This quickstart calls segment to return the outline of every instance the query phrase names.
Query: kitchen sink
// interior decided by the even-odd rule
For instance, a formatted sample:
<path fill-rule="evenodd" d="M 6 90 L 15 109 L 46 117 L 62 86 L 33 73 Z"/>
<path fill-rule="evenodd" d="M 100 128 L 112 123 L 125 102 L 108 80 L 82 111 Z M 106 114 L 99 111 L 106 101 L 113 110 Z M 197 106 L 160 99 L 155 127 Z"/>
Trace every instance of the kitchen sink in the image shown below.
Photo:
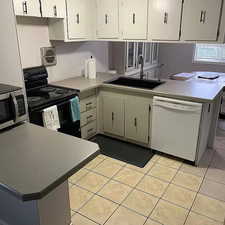
<path fill-rule="evenodd" d="M 121 77 L 120 77 L 114 80 L 105 82 L 105 83 L 110 84 L 124 86 L 132 87 L 136 88 L 151 89 L 151 90 L 166 82 L 154 80 L 143 80 L 135 78 Z"/>

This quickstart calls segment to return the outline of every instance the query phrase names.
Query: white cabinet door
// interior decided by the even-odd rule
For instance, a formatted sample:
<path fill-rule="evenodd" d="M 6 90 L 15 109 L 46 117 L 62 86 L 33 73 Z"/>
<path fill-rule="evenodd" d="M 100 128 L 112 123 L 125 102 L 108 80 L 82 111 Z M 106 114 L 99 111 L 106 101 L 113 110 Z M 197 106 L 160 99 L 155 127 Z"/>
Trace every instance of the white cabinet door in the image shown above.
<path fill-rule="evenodd" d="M 148 18 L 147 20 L 148 14 L 148 0 L 142 0 L 140 3 L 140 0 L 121 0 L 121 8 L 122 6 L 121 15 L 121 22 L 123 29 L 123 39 L 130 40 L 143 40 L 147 39 L 147 24 Z"/>
<path fill-rule="evenodd" d="M 148 31 L 149 35 L 149 39 L 154 40 L 179 40 L 180 36 L 180 26 L 181 22 L 182 6 L 182 0 L 149 0 L 149 14 L 148 25 L 149 29 Z M 190 16 L 191 18 L 191 13 Z"/>
<path fill-rule="evenodd" d="M 119 36 L 119 0 L 97 0 L 97 30 L 96 35 L 97 33 L 97 38 L 107 39 L 111 39 L 118 38 Z"/>
<path fill-rule="evenodd" d="M 104 132 L 111 134 L 115 134 L 114 135 L 123 137 L 124 135 L 124 100 L 122 97 L 116 96 L 110 95 L 112 96 L 103 96 L 103 128 Z"/>
<path fill-rule="evenodd" d="M 92 19 L 90 15 L 91 13 L 91 4 L 89 4 L 89 0 L 67 0 L 67 4 L 68 24 L 68 33 L 69 39 L 86 39 L 88 38 L 91 31 L 91 19 Z"/>
<path fill-rule="evenodd" d="M 128 96 L 125 101 L 125 137 L 129 139 L 134 140 L 138 142 L 147 144 L 149 141 L 149 136 L 150 116 L 150 103 L 149 99 L 143 98 L 142 97 Z"/>
<path fill-rule="evenodd" d="M 65 18 L 66 13 L 65 0 L 41 0 L 42 15 L 43 17 L 54 18 Z"/>
<path fill-rule="evenodd" d="M 207 41 L 215 41 L 217 40 L 220 16 L 221 12 L 222 0 L 185 0 L 184 5 L 182 23 L 182 40 Z"/>
<path fill-rule="evenodd" d="M 28 16 L 37 17 L 41 17 L 40 4 L 39 0 L 13 0 L 14 4 L 15 14 L 18 16 Z"/>

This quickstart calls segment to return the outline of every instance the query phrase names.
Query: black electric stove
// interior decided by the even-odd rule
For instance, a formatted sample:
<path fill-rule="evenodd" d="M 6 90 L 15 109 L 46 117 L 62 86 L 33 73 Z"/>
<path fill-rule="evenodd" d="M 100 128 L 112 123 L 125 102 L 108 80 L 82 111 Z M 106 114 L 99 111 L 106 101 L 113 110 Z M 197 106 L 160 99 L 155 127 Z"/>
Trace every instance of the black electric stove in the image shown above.
<path fill-rule="evenodd" d="M 38 125 L 43 126 L 42 113 L 44 109 L 54 105 L 56 105 L 58 109 L 60 123 L 61 127 L 59 130 L 64 133 L 80 137 L 80 121 L 73 123 L 71 118 L 70 107 L 70 100 L 75 97 L 79 95 L 79 91 L 74 89 L 66 88 L 52 85 L 48 84 L 48 74 L 46 69 L 43 65 L 39 67 L 36 67 L 24 69 L 24 76 L 28 105 L 30 122 Z"/>

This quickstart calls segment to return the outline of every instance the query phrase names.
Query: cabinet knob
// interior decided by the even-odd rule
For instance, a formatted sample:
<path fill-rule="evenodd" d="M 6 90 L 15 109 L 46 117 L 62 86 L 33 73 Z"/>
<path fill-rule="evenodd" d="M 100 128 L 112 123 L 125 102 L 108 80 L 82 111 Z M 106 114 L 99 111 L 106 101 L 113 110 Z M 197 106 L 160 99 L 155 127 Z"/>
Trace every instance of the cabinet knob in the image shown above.
<path fill-rule="evenodd" d="M 134 121 L 134 126 L 137 127 L 137 118 L 135 118 Z"/>
<path fill-rule="evenodd" d="M 114 121 L 114 112 L 112 112 L 112 121 Z"/>
<path fill-rule="evenodd" d="M 164 24 L 167 24 L 168 22 L 168 13 L 166 11 L 164 14 Z"/>
<path fill-rule="evenodd" d="M 56 4 L 53 8 L 55 18 L 56 16 L 57 18 L 57 8 Z"/>
<path fill-rule="evenodd" d="M 136 15 L 137 14 L 133 13 L 133 24 L 137 23 L 136 22 Z"/>
<path fill-rule="evenodd" d="M 203 21 L 204 11 L 202 9 L 200 16 L 200 23 L 204 22 Z"/>
<path fill-rule="evenodd" d="M 76 20 L 77 24 L 80 24 L 80 18 L 79 14 L 80 13 L 76 14 Z"/>
<path fill-rule="evenodd" d="M 109 15 L 105 14 L 105 24 L 108 24 L 108 16 Z"/>
<path fill-rule="evenodd" d="M 24 1 L 22 4 L 23 9 L 23 13 L 26 14 L 28 14 L 27 1 Z"/>

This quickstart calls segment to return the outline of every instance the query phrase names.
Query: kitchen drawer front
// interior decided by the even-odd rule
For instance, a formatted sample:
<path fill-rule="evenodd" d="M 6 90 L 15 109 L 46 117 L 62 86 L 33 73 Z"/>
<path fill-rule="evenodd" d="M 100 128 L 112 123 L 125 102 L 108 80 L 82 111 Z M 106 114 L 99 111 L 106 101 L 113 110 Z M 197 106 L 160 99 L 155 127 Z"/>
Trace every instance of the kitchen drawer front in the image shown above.
<path fill-rule="evenodd" d="M 81 113 L 84 112 L 92 110 L 92 109 L 97 107 L 96 106 L 97 101 L 96 96 L 92 97 L 91 97 L 81 100 L 80 107 Z"/>
<path fill-rule="evenodd" d="M 95 108 L 91 110 L 86 112 L 81 113 L 81 127 L 82 127 L 90 123 L 95 120 L 96 120 L 97 115 L 96 114 L 96 108 Z"/>
<path fill-rule="evenodd" d="M 81 129 L 82 138 L 87 139 L 95 135 L 97 131 L 97 125 L 96 121 L 94 121 L 90 123 L 82 128 Z"/>

